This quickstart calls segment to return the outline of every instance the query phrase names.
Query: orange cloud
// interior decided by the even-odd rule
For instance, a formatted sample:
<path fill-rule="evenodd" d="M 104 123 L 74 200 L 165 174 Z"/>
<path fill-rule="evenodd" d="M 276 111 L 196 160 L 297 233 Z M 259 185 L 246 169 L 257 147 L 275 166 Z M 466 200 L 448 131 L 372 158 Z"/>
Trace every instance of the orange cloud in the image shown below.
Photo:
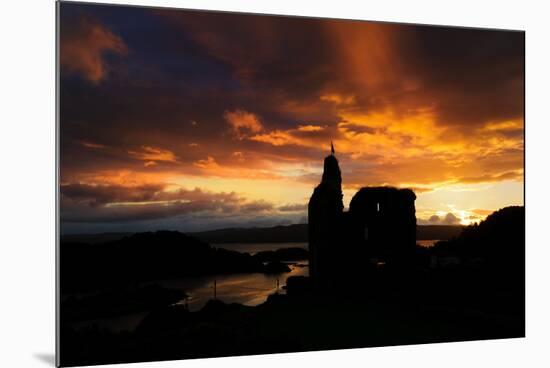
<path fill-rule="evenodd" d="M 517 120 L 508 120 L 506 121 L 495 121 L 487 123 L 482 129 L 483 131 L 494 132 L 501 132 L 514 131 L 518 130 L 523 132 L 523 125 L 521 121 Z"/>
<path fill-rule="evenodd" d="M 101 149 L 106 148 L 106 146 L 102 144 L 95 143 L 87 141 L 80 141 L 81 144 L 85 147 L 93 149 Z"/>
<path fill-rule="evenodd" d="M 219 164 L 216 161 L 212 156 L 208 156 L 207 159 L 198 160 L 198 161 L 194 163 L 195 166 L 201 168 L 201 169 L 212 170 L 219 170 L 220 168 Z"/>
<path fill-rule="evenodd" d="M 320 139 L 321 137 L 326 142 L 327 135 L 323 133 L 328 129 L 326 127 L 315 125 L 299 125 L 298 127 L 285 130 L 275 130 L 264 133 L 251 136 L 248 138 L 251 140 L 270 144 L 274 146 L 295 145 L 300 145 L 306 147 L 319 147 Z"/>
<path fill-rule="evenodd" d="M 157 164 L 157 162 L 165 162 L 176 163 L 178 162 L 177 158 L 174 153 L 168 150 L 163 149 L 155 147 L 147 146 L 142 146 L 140 151 L 127 151 L 131 156 L 136 159 L 145 161 L 144 165 L 149 166 Z"/>
<path fill-rule="evenodd" d="M 243 139 L 248 133 L 257 133 L 262 131 L 263 127 L 259 119 L 255 114 L 242 110 L 238 109 L 233 111 L 225 111 L 224 116 L 225 120 L 229 123 L 234 133 L 239 139 Z"/>
<path fill-rule="evenodd" d="M 349 80 L 354 80 L 364 86 L 373 86 L 392 81 L 402 75 L 401 59 L 396 48 L 399 26 L 392 27 L 382 23 L 366 22 L 325 22 L 324 27 L 327 37 L 333 49 L 334 63 L 339 64 L 343 63 L 343 67 L 338 69 L 340 79 Z M 339 98 L 333 99 L 334 103 L 346 101 Z"/>
<path fill-rule="evenodd" d="M 290 133 L 287 131 L 276 130 L 268 133 L 255 135 L 249 138 L 252 140 L 256 141 L 270 144 L 274 146 L 280 146 L 292 144 L 300 144 L 303 142 L 296 138 Z"/>
<path fill-rule="evenodd" d="M 244 154 L 240 151 L 236 151 L 232 153 L 232 156 L 236 158 L 238 162 L 242 163 L 243 162 L 245 161 Z"/>
<path fill-rule="evenodd" d="M 80 18 L 76 24 L 64 24 L 61 30 L 60 55 L 61 71 L 79 74 L 92 83 L 98 83 L 105 79 L 108 70 L 108 66 L 104 60 L 103 55 L 109 52 L 121 55 L 126 55 L 128 51 L 127 47 L 123 40 L 97 21 L 87 18 Z"/>
<path fill-rule="evenodd" d="M 325 94 L 320 96 L 320 100 L 333 103 L 337 105 L 349 105 L 353 104 L 357 101 L 356 100 L 354 95 L 343 95 L 335 93 L 331 93 L 333 94 Z"/>
<path fill-rule="evenodd" d="M 508 180 L 512 180 L 519 181 L 523 180 L 523 173 L 522 169 L 517 171 L 513 171 L 502 173 L 492 175 L 488 174 L 475 177 L 464 177 L 459 179 L 459 182 L 464 183 L 479 183 L 496 182 Z"/>
<path fill-rule="evenodd" d="M 303 132 L 318 132 L 324 130 L 324 127 L 320 126 L 312 125 L 299 125 L 297 129 L 298 131 Z"/>

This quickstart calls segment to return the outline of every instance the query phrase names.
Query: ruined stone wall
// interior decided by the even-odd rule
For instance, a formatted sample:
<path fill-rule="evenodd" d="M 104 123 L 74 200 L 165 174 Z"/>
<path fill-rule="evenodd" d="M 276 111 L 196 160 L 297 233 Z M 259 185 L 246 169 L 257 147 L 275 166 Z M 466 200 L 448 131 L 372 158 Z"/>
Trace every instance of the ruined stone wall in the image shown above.
<path fill-rule="evenodd" d="M 416 242 L 416 233 L 415 196 L 414 192 L 408 189 L 400 189 L 389 187 L 364 187 L 352 199 L 350 203 L 350 212 L 357 227 L 353 241 L 367 248 L 371 257 L 378 257 L 386 261 L 396 263 L 405 263 L 414 250 Z"/>

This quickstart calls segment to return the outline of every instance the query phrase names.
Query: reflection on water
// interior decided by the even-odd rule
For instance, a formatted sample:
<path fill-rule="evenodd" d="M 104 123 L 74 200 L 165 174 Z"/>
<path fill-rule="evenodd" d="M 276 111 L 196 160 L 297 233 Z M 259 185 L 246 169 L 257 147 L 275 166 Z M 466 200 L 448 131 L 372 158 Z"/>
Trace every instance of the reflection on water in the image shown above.
<path fill-rule="evenodd" d="M 159 283 L 163 287 L 185 291 L 190 296 L 187 302 L 190 310 L 195 311 L 201 309 L 209 299 L 214 299 L 214 280 L 216 283 L 216 293 L 217 299 L 227 303 L 238 303 L 250 306 L 254 306 L 263 303 L 267 298 L 267 296 L 277 291 L 277 280 L 280 286 L 279 291 L 284 292 L 282 288 L 286 283 L 287 278 L 291 276 L 307 276 L 308 272 L 307 261 L 301 261 L 298 265 L 290 264 L 291 272 L 276 275 L 259 273 L 208 276 L 191 279 L 173 280 L 163 281 Z"/>
<path fill-rule="evenodd" d="M 435 245 L 435 243 L 439 241 L 440 240 L 416 240 L 416 243 L 422 247 L 429 248 Z"/>
<path fill-rule="evenodd" d="M 308 242 L 287 242 L 285 243 L 234 243 L 212 244 L 213 247 L 236 251 L 249 253 L 253 255 L 261 251 L 277 250 L 283 248 L 299 248 L 308 249 Z"/>

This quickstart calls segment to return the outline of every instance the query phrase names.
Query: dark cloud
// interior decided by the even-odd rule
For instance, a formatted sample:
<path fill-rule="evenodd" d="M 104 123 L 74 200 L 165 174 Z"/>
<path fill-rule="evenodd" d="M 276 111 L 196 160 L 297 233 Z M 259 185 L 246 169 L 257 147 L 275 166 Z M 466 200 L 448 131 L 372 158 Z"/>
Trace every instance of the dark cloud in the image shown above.
<path fill-rule="evenodd" d="M 208 54 L 230 65 L 238 78 L 250 88 L 264 90 L 292 99 L 310 96 L 316 99 L 318 92 L 330 78 L 332 66 L 327 61 L 330 57 L 331 49 L 326 44 L 323 35 L 323 21 L 314 19 L 306 19 L 283 17 L 250 16 L 241 14 L 234 14 L 230 16 L 221 13 L 158 11 L 157 14 L 192 37 Z"/>
<path fill-rule="evenodd" d="M 447 213 L 442 221 L 443 224 L 452 225 L 458 224 L 460 223 L 460 219 L 455 216 L 455 215 L 451 213 Z"/>
<path fill-rule="evenodd" d="M 302 116 L 312 118 L 323 109 L 321 119 L 338 113 L 334 110 L 330 111 L 330 98 L 325 98 L 326 104 L 319 104 L 319 98 L 329 91 L 354 96 L 340 101 L 347 101 L 348 106 L 360 106 L 368 111 L 384 110 L 389 107 L 396 108 L 399 115 L 419 106 L 435 108 L 438 124 L 470 127 L 491 121 L 522 118 L 523 113 L 524 33 L 441 27 L 432 27 L 278 17 L 257 17 L 211 13 L 163 12 L 162 16 L 185 31 L 211 55 L 225 62 L 232 67 L 235 74 L 251 91 L 261 89 L 271 106 L 287 107 L 287 113 L 302 111 Z M 316 108 L 307 109 L 312 103 Z"/>
<path fill-rule="evenodd" d="M 342 123 L 341 126 L 343 127 L 354 134 L 374 134 L 381 129 L 372 128 L 367 125 L 362 125 L 351 123 Z"/>
<path fill-rule="evenodd" d="M 274 205 L 273 204 L 266 201 L 260 200 L 261 201 L 256 201 L 249 203 L 243 204 L 239 209 L 240 212 L 245 214 L 250 213 L 254 213 L 268 211 L 273 209 Z"/>
<path fill-rule="evenodd" d="M 71 183 L 61 185 L 61 195 L 63 199 L 69 200 L 79 203 L 84 203 L 92 205 L 102 205 L 111 203 L 124 202 L 169 201 L 194 201 L 198 202 L 215 201 L 231 203 L 235 203 L 245 201 L 234 192 L 227 193 L 223 192 L 215 193 L 205 191 L 198 188 L 191 190 L 181 188 L 176 190 L 165 191 L 167 185 L 162 183 L 136 185 L 100 184 L 93 184 Z"/>
<path fill-rule="evenodd" d="M 228 193 L 222 192 L 213 193 L 196 188 L 191 190 L 181 188 L 177 190 L 166 190 L 165 184 L 151 184 L 136 186 L 112 185 L 94 185 L 76 183 L 61 185 L 62 210 L 61 215 L 62 220 L 68 222 L 122 222 L 150 220 L 167 218 L 195 213 L 208 217 L 215 216 L 240 215 L 256 215 L 273 210 L 275 206 L 271 203 L 263 200 L 251 201 L 233 192 Z"/>
<path fill-rule="evenodd" d="M 110 53 L 121 55 L 126 55 L 128 51 L 127 47 L 123 40 L 106 27 L 98 20 L 88 17 L 78 17 L 80 18 L 67 20 L 63 22 L 62 30 L 60 35 L 60 53 L 61 73 L 75 73 L 79 74 L 84 78 L 93 83 L 98 83 L 105 79 L 108 73 L 109 66 L 105 59 L 106 54 Z"/>
<path fill-rule="evenodd" d="M 102 205 L 115 202 L 142 202 L 154 200 L 157 194 L 165 188 L 165 184 L 147 184 L 131 187 L 119 185 L 95 185 L 76 183 L 61 185 L 60 191 L 61 191 L 62 200 L 70 200 L 77 203 L 83 203 L 92 206 Z"/>
<path fill-rule="evenodd" d="M 140 205 L 119 205 L 95 207 L 86 206 L 76 206 L 69 204 L 64 204 L 61 214 L 61 218 L 63 222 L 72 223 L 89 223 L 98 222 L 102 223 L 117 222 L 132 222 L 170 218 L 191 213 L 209 211 L 223 210 L 228 208 L 234 208 L 230 205 L 228 206 L 215 202 L 191 202 L 175 201 L 168 204 L 163 204 L 151 203 Z"/>
<path fill-rule="evenodd" d="M 456 216 L 452 213 L 448 212 L 443 218 L 437 215 L 433 215 L 428 218 L 427 220 L 419 218 L 416 222 L 420 225 L 458 225 L 461 223 L 461 219 Z M 478 219 L 478 217 L 474 218 Z"/>
<path fill-rule="evenodd" d="M 439 223 L 441 221 L 440 217 L 436 215 L 432 215 L 428 220 L 428 222 L 433 223 Z"/>
<path fill-rule="evenodd" d="M 285 212 L 302 212 L 308 209 L 308 205 L 304 203 L 295 203 L 293 204 L 289 204 L 276 208 L 280 211 Z"/>
<path fill-rule="evenodd" d="M 487 122 L 523 118 L 524 48 L 525 41 L 523 32 L 505 32 L 501 31 L 455 28 L 440 28 L 415 27 L 417 48 L 410 61 L 416 71 L 421 73 L 424 88 L 428 98 L 437 99 L 438 121 L 442 124 L 448 124 L 466 126 L 479 125 Z"/>

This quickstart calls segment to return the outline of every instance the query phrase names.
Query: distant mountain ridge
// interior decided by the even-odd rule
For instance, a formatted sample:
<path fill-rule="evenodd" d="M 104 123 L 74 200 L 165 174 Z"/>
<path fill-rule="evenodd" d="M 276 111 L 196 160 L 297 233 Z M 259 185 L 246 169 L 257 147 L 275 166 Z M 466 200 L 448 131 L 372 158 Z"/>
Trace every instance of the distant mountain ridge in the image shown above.
<path fill-rule="evenodd" d="M 199 232 L 186 233 L 203 241 L 209 243 L 273 243 L 296 242 L 308 242 L 308 236 L 307 224 L 292 224 L 294 225 L 267 227 L 263 228 L 231 228 L 221 229 Z M 464 227 L 460 225 L 417 225 L 417 240 L 447 240 L 453 237 L 458 236 Z M 84 234 L 66 235 L 62 236 L 62 241 L 67 242 L 80 242 L 92 244 L 98 244 L 116 240 L 132 235 L 132 233 L 106 233 L 102 234 Z"/>

